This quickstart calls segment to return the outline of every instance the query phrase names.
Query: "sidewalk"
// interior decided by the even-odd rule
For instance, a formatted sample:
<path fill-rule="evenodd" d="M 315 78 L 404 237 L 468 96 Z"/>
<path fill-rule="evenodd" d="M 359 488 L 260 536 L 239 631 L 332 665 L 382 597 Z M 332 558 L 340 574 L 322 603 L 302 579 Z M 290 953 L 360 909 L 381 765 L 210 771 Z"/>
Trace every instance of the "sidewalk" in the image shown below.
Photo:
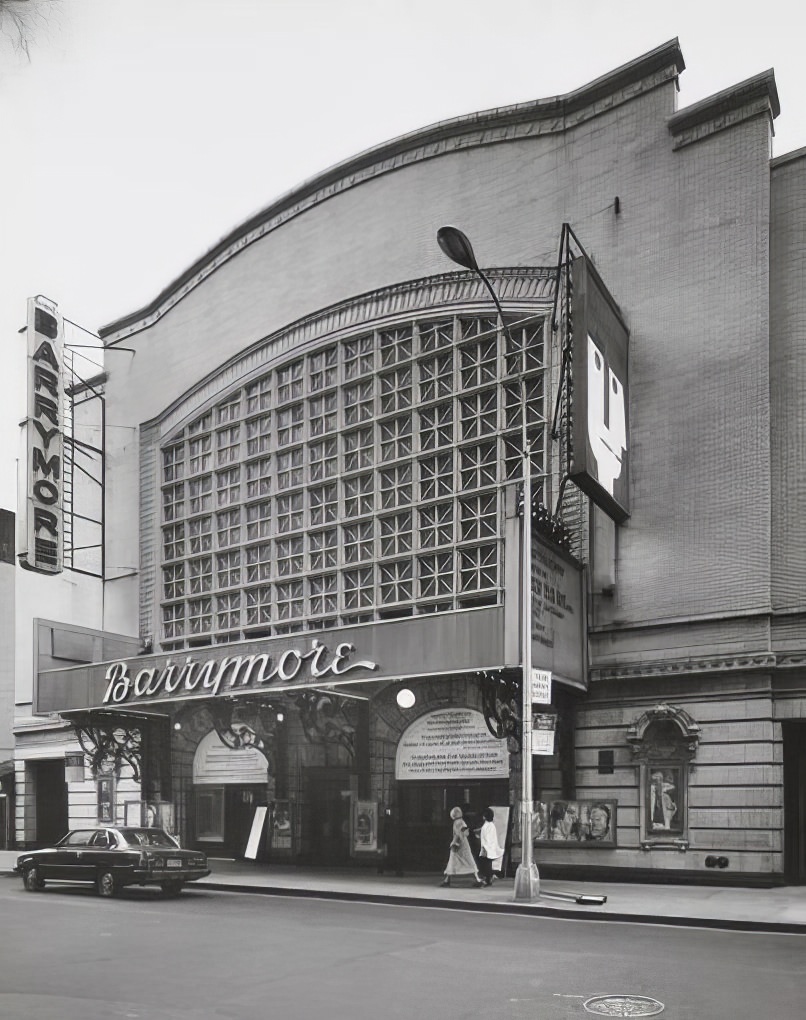
<path fill-rule="evenodd" d="M 806 934 L 806 886 L 791 886 L 766 889 L 689 885 L 575 882 L 571 880 L 541 880 L 539 897 L 533 902 L 513 902 L 513 879 L 501 879 L 489 888 L 471 888 L 469 878 L 455 880 L 451 888 L 440 888 L 440 875 L 408 874 L 402 878 L 390 873 L 379 875 L 374 869 L 322 869 L 211 858 L 211 876 L 195 884 L 214 889 L 269 895 L 300 896 L 554 917 L 755 931 Z M 17 856 L 17 851 L 0 851 L 0 875 L 10 875 Z M 577 896 L 606 896 L 606 902 L 600 906 L 576 903 Z"/>

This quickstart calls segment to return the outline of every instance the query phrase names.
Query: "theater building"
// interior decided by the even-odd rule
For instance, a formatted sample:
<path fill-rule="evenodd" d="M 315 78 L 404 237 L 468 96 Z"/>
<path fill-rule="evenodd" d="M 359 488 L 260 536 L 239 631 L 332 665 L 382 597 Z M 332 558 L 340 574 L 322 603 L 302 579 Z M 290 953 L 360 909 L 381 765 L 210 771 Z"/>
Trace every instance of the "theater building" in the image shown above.
<path fill-rule="evenodd" d="M 96 522 L 98 542 L 66 537 L 60 571 L 35 559 L 43 554 L 55 489 L 35 477 L 45 454 L 30 455 L 33 492 L 22 512 L 44 524 L 26 544 L 31 609 L 19 661 L 16 733 L 16 837 L 20 846 L 41 843 L 50 800 L 64 823 L 157 819 L 212 856 L 440 871 L 453 805 L 475 817 L 489 804 L 506 824 L 510 864 L 519 861 L 524 647 L 547 688 L 536 708 L 532 762 L 535 854 L 541 873 L 778 882 L 806 880 L 806 605 L 806 520 L 799 512 L 806 311 L 803 282 L 806 149 L 771 160 L 771 134 L 779 100 L 769 71 L 685 109 L 676 106 L 683 56 L 674 40 L 573 93 L 444 121 L 381 145 L 312 178 L 236 228 L 145 307 L 103 327 L 104 372 L 64 382 L 66 466 L 75 458 L 77 428 L 96 429 L 97 516 L 77 512 L 75 489 L 63 494 L 64 520 Z M 456 265 L 436 241 L 445 224 L 466 232 L 484 274 Z M 92 545 L 98 562 L 76 579 L 75 555 Z M 529 635 L 524 637 L 522 567 L 529 570 Z M 69 578 L 70 610 L 52 609 Z M 524 463 L 528 465 L 532 504 L 523 509 Z M 31 318 L 29 358 L 42 336 Z"/>

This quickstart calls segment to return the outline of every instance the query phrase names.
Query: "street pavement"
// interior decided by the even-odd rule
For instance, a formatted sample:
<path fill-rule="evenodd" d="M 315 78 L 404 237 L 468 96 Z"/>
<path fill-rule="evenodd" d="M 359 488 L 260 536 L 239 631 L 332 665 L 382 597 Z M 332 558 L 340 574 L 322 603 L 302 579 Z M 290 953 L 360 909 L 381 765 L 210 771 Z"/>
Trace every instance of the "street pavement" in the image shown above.
<path fill-rule="evenodd" d="M 598 920 L 753 931 L 806 934 L 806 886 L 785 886 L 758 888 L 685 884 L 653 884 L 541 880 L 539 896 L 533 901 L 514 901 L 514 880 L 501 878 L 488 888 L 472 888 L 470 878 L 454 878 L 450 888 L 440 887 L 441 874 L 378 874 L 375 868 L 363 867 L 326 869 L 210 858 L 211 875 L 197 884 L 217 889 L 267 895 L 316 897 L 335 900 L 393 903 L 477 911 Z M 18 851 L 0 851 L 0 874 L 12 871 Z M 580 897 L 606 897 L 604 904 L 579 902 Z"/>

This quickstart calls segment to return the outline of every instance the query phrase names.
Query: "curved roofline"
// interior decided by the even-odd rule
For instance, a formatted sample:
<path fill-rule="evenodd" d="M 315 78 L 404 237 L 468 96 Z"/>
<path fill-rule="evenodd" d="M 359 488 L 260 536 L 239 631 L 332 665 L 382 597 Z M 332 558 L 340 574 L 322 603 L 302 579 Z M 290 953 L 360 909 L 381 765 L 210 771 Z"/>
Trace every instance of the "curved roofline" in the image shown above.
<path fill-rule="evenodd" d="M 139 320 L 158 315 L 160 308 L 180 291 L 192 289 L 194 279 L 206 268 L 222 258 L 231 247 L 248 235 L 276 218 L 290 215 L 295 207 L 319 194 L 322 202 L 333 193 L 338 183 L 379 165 L 393 162 L 404 153 L 420 150 L 417 157 L 421 161 L 437 154 L 431 149 L 446 141 L 471 133 L 475 135 L 543 120 L 560 122 L 559 130 L 565 130 L 567 118 L 593 106 L 651 75 L 674 69 L 663 81 L 676 77 L 685 67 L 678 39 L 674 39 L 573 91 L 562 95 L 491 109 L 439 122 L 389 140 L 336 164 L 305 181 L 241 223 L 226 235 L 165 288 L 147 305 L 101 328 L 98 333 L 104 338 L 125 329 L 130 336 Z M 509 140 L 507 136 L 500 139 L 484 138 L 475 144 L 487 144 L 495 140 Z"/>

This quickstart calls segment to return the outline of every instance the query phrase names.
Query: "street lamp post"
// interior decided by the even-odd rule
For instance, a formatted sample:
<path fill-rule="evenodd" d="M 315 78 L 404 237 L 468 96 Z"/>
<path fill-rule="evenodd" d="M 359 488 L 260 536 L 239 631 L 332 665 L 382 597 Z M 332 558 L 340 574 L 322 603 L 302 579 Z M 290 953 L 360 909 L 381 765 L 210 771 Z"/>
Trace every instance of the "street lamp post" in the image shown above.
<path fill-rule="evenodd" d="M 521 374 L 522 464 L 523 509 L 521 521 L 521 642 L 522 678 L 521 733 L 522 776 L 521 791 L 521 862 L 516 871 L 514 894 L 514 900 L 533 900 L 539 893 L 539 874 L 534 860 L 532 836 L 532 710 L 531 687 L 532 663 L 531 629 L 532 621 L 532 580 L 531 576 L 532 548 L 531 519 L 531 452 L 527 434 L 527 410 L 525 377 Z M 471 243 L 464 233 L 456 227 L 444 226 L 437 231 L 437 238 L 440 248 L 451 260 L 478 275 L 486 287 L 498 312 L 507 337 L 512 342 L 498 297 L 488 278 L 478 266 Z"/>

